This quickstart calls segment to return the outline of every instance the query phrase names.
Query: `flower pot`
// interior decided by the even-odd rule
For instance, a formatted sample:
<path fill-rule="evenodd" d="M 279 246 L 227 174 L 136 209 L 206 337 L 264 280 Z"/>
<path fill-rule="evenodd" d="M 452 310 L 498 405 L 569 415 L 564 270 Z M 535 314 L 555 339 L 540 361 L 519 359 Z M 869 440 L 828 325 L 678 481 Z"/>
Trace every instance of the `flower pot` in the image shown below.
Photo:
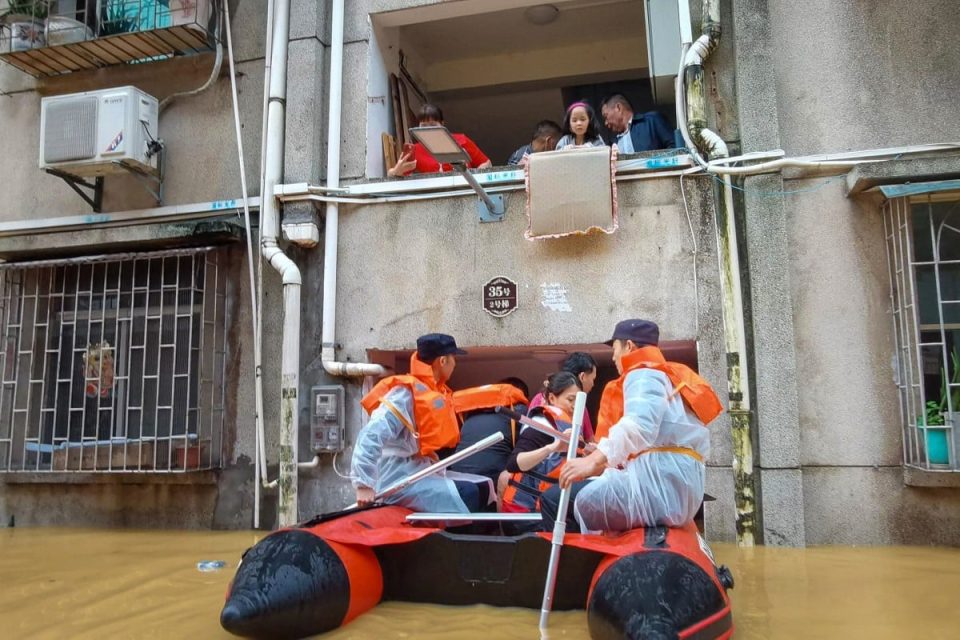
<path fill-rule="evenodd" d="M 949 427 L 943 426 L 921 428 L 924 435 L 924 441 L 927 453 L 929 463 L 933 465 L 950 465 L 949 446 L 948 439 L 950 432 Z"/>
<path fill-rule="evenodd" d="M 200 467 L 201 457 L 201 445 L 190 445 L 185 447 L 181 446 L 175 447 L 174 452 L 174 457 L 175 469 L 196 469 Z"/>

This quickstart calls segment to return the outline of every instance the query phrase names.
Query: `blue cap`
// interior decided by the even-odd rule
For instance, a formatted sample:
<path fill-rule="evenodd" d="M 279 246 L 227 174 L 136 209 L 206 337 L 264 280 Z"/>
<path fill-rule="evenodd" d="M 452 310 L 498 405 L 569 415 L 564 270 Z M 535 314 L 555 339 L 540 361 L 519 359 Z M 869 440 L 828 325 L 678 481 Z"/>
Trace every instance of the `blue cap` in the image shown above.
<path fill-rule="evenodd" d="M 604 343 L 611 346 L 615 340 L 629 340 L 635 343 L 638 347 L 650 345 L 658 345 L 659 339 L 659 330 L 658 325 L 651 321 L 639 319 L 630 319 L 619 322 L 616 326 L 612 338 Z"/>
<path fill-rule="evenodd" d="M 432 333 L 421 336 L 417 340 L 417 354 L 419 359 L 428 364 L 440 356 L 453 354 L 458 355 L 464 355 L 468 352 L 457 347 L 455 340 L 452 336 L 446 334 L 436 333 Z"/>

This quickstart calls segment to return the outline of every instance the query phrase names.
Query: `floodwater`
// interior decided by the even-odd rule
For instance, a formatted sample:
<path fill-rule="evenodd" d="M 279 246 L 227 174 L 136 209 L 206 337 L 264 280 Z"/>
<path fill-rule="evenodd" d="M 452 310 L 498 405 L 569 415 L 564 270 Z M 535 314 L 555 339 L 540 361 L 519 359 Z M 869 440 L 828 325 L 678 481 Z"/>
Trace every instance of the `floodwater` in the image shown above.
<path fill-rule="evenodd" d="M 222 639 L 232 637 L 219 627 L 218 619 L 225 592 L 241 552 L 264 534 L 248 532 L 122 531 L 12 528 L 0 530 L 0 638 L 165 638 Z M 713 545 L 717 561 L 731 567 L 737 583 L 732 593 L 736 638 L 755 639 L 790 638 L 941 638 L 960 639 L 960 549 L 913 547 L 819 547 L 802 550 L 770 548 L 738 549 L 731 545 Z M 538 639 L 538 611 L 481 607 L 449 607 L 386 603 L 337 632 L 324 636 L 324 640 L 387 640 Z M 550 638 L 587 639 L 586 617 L 582 611 L 552 614 Z M 199 572 L 197 562 L 223 559 L 227 567 L 213 572 Z"/>

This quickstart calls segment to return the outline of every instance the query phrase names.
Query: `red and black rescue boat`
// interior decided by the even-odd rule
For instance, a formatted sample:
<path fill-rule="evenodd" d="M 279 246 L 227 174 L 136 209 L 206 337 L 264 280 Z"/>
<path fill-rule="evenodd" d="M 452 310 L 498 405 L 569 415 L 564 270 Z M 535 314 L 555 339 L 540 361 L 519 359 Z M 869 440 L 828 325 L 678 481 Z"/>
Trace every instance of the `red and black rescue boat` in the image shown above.
<path fill-rule="evenodd" d="M 397 506 L 367 508 L 320 517 L 299 526 L 274 532 L 246 551 L 228 591 L 221 617 L 222 628 L 236 635 L 254 638 L 300 638 L 336 629 L 385 600 L 456 605 L 481 604 L 539 609 L 550 551 L 550 534 L 540 532 L 509 536 L 460 532 L 470 527 L 411 526 L 406 517 L 413 512 Z M 732 637 L 733 627 L 728 589 L 734 586 L 729 570 L 715 565 L 711 552 L 692 522 L 683 528 L 652 527 L 615 535 L 568 534 L 563 542 L 553 610 L 586 609 L 592 640 L 628 638 L 701 640 Z"/>

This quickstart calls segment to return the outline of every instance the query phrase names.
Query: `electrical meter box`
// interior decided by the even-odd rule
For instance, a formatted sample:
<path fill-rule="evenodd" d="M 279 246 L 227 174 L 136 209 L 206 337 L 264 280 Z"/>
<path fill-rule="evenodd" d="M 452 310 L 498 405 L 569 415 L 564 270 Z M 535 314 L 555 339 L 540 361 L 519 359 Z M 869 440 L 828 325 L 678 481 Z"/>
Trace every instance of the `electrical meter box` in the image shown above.
<path fill-rule="evenodd" d="M 329 385 L 327 386 L 315 386 L 311 388 L 310 397 L 311 409 L 310 413 L 311 447 L 314 452 L 338 452 L 343 451 L 345 438 L 345 420 L 344 401 L 345 395 L 343 386 Z"/>

